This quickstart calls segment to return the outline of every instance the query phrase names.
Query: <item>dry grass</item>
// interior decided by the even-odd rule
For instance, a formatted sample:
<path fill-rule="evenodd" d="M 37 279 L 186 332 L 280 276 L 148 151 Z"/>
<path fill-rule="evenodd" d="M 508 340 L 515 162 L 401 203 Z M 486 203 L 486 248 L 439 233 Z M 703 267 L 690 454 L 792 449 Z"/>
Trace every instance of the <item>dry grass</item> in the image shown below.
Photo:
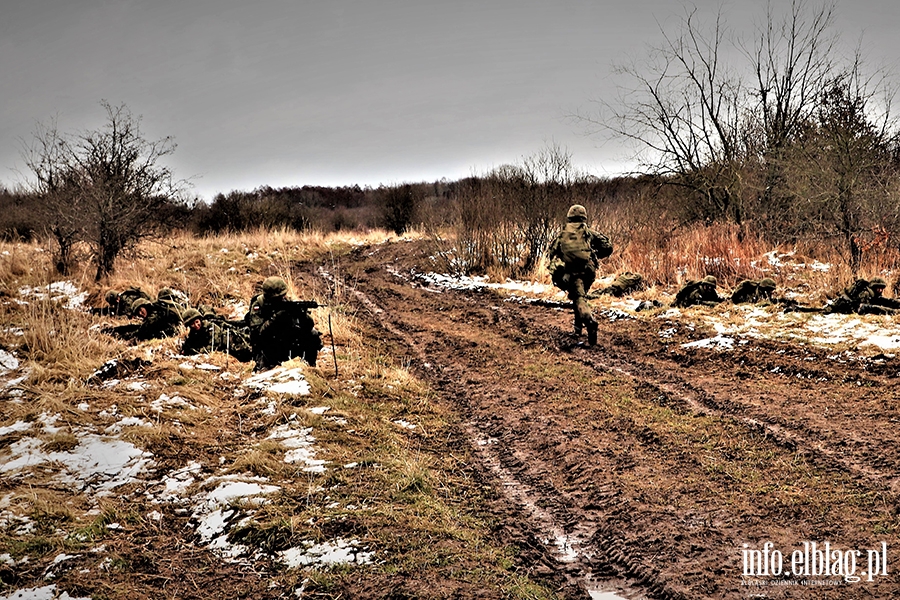
<path fill-rule="evenodd" d="M 476 565 L 489 588 L 510 589 L 509 597 L 554 598 L 553 593 L 519 575 L 504 549 L 491 546 L 489 527 L 467 508 L 481 505 L 462 457 L 436 454 L 440 440 L 451 439 L 451 418 L 433 402 L 430 390 L 375 342 L 354 313 L 354 282 L 342 269 L 342 256 L 360 244 L 378 244 L 395 236 L 375 231 L 362 236 L 303 234 L 288 231 L 260 232 L 203 239 L 179 236 L 144 244 L 117 263 L 117 271 L 101 285 L 92 282 L 93 269 L 76 270 L 69 279 L 89 294 L 87 304 L 101 306 L 105 291 L 135 285 L 154 295 L 162 286 L 182 290 L 196 304 L 208 304 L 224 312 L 248 302 L 265 276 L 280 275 L 290 283 L 292 296 L 329 305 L 313 313 L 326 345 L 318 368 L 303 366 L 313 394 L 304 398 L 272 396 L 240 387 L 251 367 L 217 353 L 202 359 L 219 370 L 191 369 L 177 353 L 180 339 L 156 340 L 133 346 L 99 333 L 99 325 L 123 322 L 68 309 L 53 301 L 14 302 L 23 286 L 41 286 L 51 282 L 49 254 L 32 245 L 0 245 L 0 346 L 14 352 L 30 375 L 19 387 L 23 395 L 6 398 L 1 427 L 21 420 L 33 423 L 29 431 L 3 437 L 0 453 L 23 437 L 37 437 L 43 451 L 65 453 L 78 447 L 76 430 L 104 433 L 123 418 L 138 417 L 142 424 L 120 426 L 119 438 L 152 453 L 158 474 L 183 468 L 188 459 L 202 464 L 207 473 L 250 474 L 276 481 L 282 491 L 258 511 L 244 533 L 246 539 L 273 551 L 303 540 L 327 541 L 337 535 L 352 535 L 385 558 L 372 570 L 383 573 L 429 571 L 441 578 L 465 577 L 453 565 Z M 85 556 L 92 574 L 78 577 L 74 572 L 57 581 L 115 591 L 117 596 L 143 597 L 141 575 L 127 559 L 154 538 L 157 547 L 189 548 L 189 557 L 200 551 L 186 540 L 170 545 L 169 536 L 189 536 L 188 516 L 166 516 L 181 523 L 169 530 L 144 517 L 151 510 L 169 511 L 164 505 L 148 504 L 139 484 L 125 485 L 112 498 L 100 499 L 74 491 L 54 490 L 51 474 L 38 469 L 31 480 L 8 480 L 2 487 L 16 499 L 5 510 L 32 518 L 40 525 L 32 534 L 12 535 L 0 530 L 0 553 L 31 557 L 37 578 L 44 572 L 40 565 L 61 551 Z M 310 473 L 284 461 L 284 447 L 267 435 L 273 427 L 287 423 L 314 429 L 316 456 L 328 462 L 326 473 Z M 115 385 L 87 384 L 89 375 L 111 357 L 149 361 Z M 349 570 L 304 570 L 308 591 L 326 596 Z M 42 430 L 41 415 L 56 416 L 60 431 Z M 299 573 L 272 574 L 286 585 L 298 584 Z M 180 399 L 178 404 L 150 408 L 163 395 Z M 309 262 L 320 265 L 332 276 L 326 280 L 310 269 Z M 331 351 L 333 341 L 341 374 L 335 377 Z M 100 543 L 109 545 L 108 554 L 87 552 Z M 395 424 L 400 419 L 416 425 L 412 430 Z M 307 409 L 328 406 L 325 414 L 314 414 Z M 106 526 L 116 522 L 125 528 L 114 531 Z M 196 482 L 190 493 L 205 492 Z M 164 557 L 177 564 L 179 555 Z"/>

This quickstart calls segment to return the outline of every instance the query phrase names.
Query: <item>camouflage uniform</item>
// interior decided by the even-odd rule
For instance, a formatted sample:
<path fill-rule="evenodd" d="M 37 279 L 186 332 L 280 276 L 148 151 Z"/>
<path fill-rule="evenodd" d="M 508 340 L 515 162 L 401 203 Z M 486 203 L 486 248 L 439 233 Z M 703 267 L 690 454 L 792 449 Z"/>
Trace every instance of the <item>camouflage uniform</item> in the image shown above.
<path fill-rule="evenodd" d="M 248 362 L 253 359 L 253 355 L 249 332 L 246 328 L 239 327 L 219 317 L 203 314 L 199 310 L 191 308 L 185 311 L 183 322 L 188 329 L 188 334 L 184 341 L 181 353 L 187 355 L 210 353 L 216 351 L 226 353 L 243 362 Z"/>
<path fill-rule="evenodd" d="M 644 288 L 645 284 L 643 277 L 639 274 L 628 272 L 626 271 L 618 276 L 614 282 L 600 292 L 600 294 L 608 294 L 617 297 L 621 297 L 633 291 L 636 291 Z"/>
<path fill-rule="evenodd" d="M 161 288 L 157 294 L 157 302 L 163 303 L 176 310 L 180 314 L 184 314 L 190 307 L 188 300 L 183 294 L 170 288 Z"/>
<path fill-rule="evenodd" d="M 258 369 L 268 369 L 292 358 L 301 357 L 312 366 L 316 365 L 318 351 L 323 347 L 320 334 L 315 328 L 314 322 L 307 309 L 301 308 L 286 299 L 287 285 L 281 278 L 269 277 L 263 283 L 263 293 L 254 297 L 244 321 L 249 329 L 254 358 Z"/>
<path fill-rule="evenodd" d="M 606 236 L 591 229 L 586 224 L 587 218 L 585 208 L 580 205 L 574 205 L 568 210 L 567 223 L 564 229 L 551 244 L 548 254 L 550 261 L 548 267 L 554 285 L 566 292 L 573 305 L 574 313 L 574 332 L 579 336 L 585 327 L 588 332 L 588 344 L 596 345 L 597 325 L 586 297 L 596 277 L 599 260 L 608 257 L 612 252 L 612 244 Z"/>
<path fill-rule="evenodd" d="M 776 287 L 776 282 L 770 278 L 765 278 L 761 280 L 744 280 L 740 282 L 731 297 L 732 302 L 736 304 L 741 303 L 756 303 L 772 301 L 772 294 Z"/>
<path fill-rule="evenodd" d="M 829 303 L 822 312 L 828 313 L 847 314 L 855 313 L 860 314 L 894 314 L 900 307 L 900 302 L 883 297 L 883 291 L 887 285 L 881 277 L 875 277 L 871 282 L 864 279 L 858 279 L 851 285 L 844 289 L 841 295 Z"/>
<path fill-rule="evenodd" d="M 673 306 L 683 308 L 698 305 L 714 306 L 724 301 L 716 292 L 717 281 L 714 276 L 709 275 L 698 281 L 689 281 L 676 295 Z"/>
<path fill-rule="evenodd" d="M 142 299 L 150 301 L 151 297 L 144 291 L 137 287 L 131 287 L 121 292 L 111 290 L 106 294 L 105 299 L 108 305 L 108 313 L 117 316 L 131 316 L 133 305 L 137 300 Z"/>
<path fill-rule="evenodd" d="M 182 321 L 181 313 L 169 303 L 157 301 L 152 303 L 146 300 L 139 300 L 134 304 L 133 317 L 137 315 L 141 308 L 145 308 L 147 312 L 142 322 L 131 337 L 137 340 L 145 340 L 175 336 L 179 334 Z"/>

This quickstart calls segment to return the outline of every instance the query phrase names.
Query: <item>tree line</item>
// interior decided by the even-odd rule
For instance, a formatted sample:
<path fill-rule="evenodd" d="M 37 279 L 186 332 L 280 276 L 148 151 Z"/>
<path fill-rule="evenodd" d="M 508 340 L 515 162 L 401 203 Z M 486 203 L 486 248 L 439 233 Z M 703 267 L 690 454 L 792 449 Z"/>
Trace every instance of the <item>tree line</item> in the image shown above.
<path fill-rule="evenodd" d="M 144 237 L 177 227 L 202 235 L 281 227 L 329 232 L 383 227 L 400 234 L 415 226 L 430 232 L 449 268 L 476 274 L 498 269 L 512 276 L 529 275 L 539 263 L 568 206 L 578 202 L 620 246 L 638 237 L 660 246 L 675 233 L 687 227 L 726 224 L 738 238 L 749 237 L 771 244 L 824 246 L 838 250 L 855 273 L 872 248 L 900 250 L 900 130 L 892 110 L 890 79 L 883 73 L 868 74 L 861 50 L 839 53 L 839 38 L 832 33 L 835 7 L 793 0 L 782 15 L 771 9 L 751 37 L 740 37 L 730 31 L 721 13 L 704 26 L 696 9 L 689 9 L 646 57 L 619 67 L 621 97 L 603 100 L 597 113 L 579 116 L 584 124 L 633 144 L 640 167 L 633 174 L 601 179 L 578 170 L 568 150 L 553 143 L 516 162 L 458 181 L 407 183 L 377 187 L 269 187 L 218 194 L 209 203 L 190 200 L 185 182 L 177 181 L 162 162 L 176 148 L 170 137 L 150 142 L 140 133 L 140 120 L 124 107 L 103 103 L 108 122 L 100 130 L 62 135 L 53 125 L 40 127 L 24 156 L 32 176 L 27 188 L 0 191 L 0 235 L 8 239 L 51 239 L 60 273 L 87 257 L 95 262 L 99 279 L 112 270 L 116 256 Z"/>

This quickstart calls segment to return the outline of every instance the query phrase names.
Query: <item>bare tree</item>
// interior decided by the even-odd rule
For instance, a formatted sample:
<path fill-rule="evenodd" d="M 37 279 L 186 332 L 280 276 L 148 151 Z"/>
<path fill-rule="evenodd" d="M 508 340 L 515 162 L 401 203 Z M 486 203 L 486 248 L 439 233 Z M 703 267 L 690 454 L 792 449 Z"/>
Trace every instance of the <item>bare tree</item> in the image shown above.
<path fill-rule="evenodd" d="M 603 103 L 611 118 L 594 117 L 587 120 L 611 130 L 613 134 L 637 143 L 639 150 L 638 158 L 643 170 L 666 178 L 669 183 L 685 187 L 694 192 L 700 203 L 702 216 L 742 221 L 740 163 L 745 151 L 743 129 L 747 120 L 745 88 L 741 80 L 724 60 L 730 37 L 720 12 L 708 34 L 697 20 L 697 12 L 695 8 L 687 13 L 677 34 L 673 35 L 663 32 L 664 44 L 651 50 L 648 62 L 619 66 L 616 71 L 632 83 L 621 88 L 619 101 Z"/>
<path fill-rule="evenodd" d="M 784 187 L 783 169 L 784 151 L 813 116 L 822 98 L 823 85 L 834 76 L 837 39 L 829 30 L 833 24 L 835 5 L 831 1 L 811 10 L 805 0 L 792 0 L 788 13 L 780 17 L 769 7 L 764 25 L 758 28 L 754 49 L 746 53 L 754 69 L 754 86 L 753 95 L 757 104 L 751 108 L 755 123 L 761 126 L 757 152 L 766 170 L 760 195 L 761 204 L 767 209 L 774 203 L 774 212 L 783 209 Z"/>
<path fill-rule="evenodd" d="M 35 187 L 47 207 L 54 215 L 54 226 L 60 233 L 54 233 L 61 247 L 71 235 L 89 242 L 94 249 L 98 280 L 112 271 L 118 255 L 144 237 L 153 234 L 160 223 L 159 215 L 172 203 L 177 203 L 185 182 L 175 181 L 169 168 L 162 164 L 162 159 L 174 152 L 175 144 L 170 136 L 153 142 L 145 139 L 140 129 L 140 117 L 135 117 L 125 105 L 114 106 L 103 100 L 102 105 L 107 114 L 106 124 L 100 129 L 67 136 L 58 133 L 55 126 L 39 128 L 25 161 L 37 180 Z"/>
<path fill-rule="evenodd" d="M 836 38 L 829 34 L 835 5 L 828 3 L 812 9 L 805 0 L 793 0 L 783 17 L 770 8 L 763 24 L 758 29 L 750 50 L 726 25 L 721 11 L 708 27 L 699 22 L 697 9 L 689 10 L 674 34 L 663 31 L 664 44 L 652 49 L 646 61 L 617 69 L 632 83 L 622 87 L 617 103 L 603 103 L 611 118 L 607 120 L 597 117 L 589 120 L 638 145 L 643 170 L 662 177 L 665 182 L 683 187 L 694 193 L 697 217 L 745 222 L 748 210 L 782 210 L 784 206 L 772 206 L 774 198 L 785 194 L 781 163 L 783 150 L 815 110 L 824 84 L 833 75 Z"/>
<path fill-rule="evenodd" d="M 849 70 L 828 80 L 817 104 L 816 112 L 793 143 L 785 148 L 785 171 L 798 196 L 803 198 L 806 211 L 802 223 L 809 228 L 818 227 L 818 233 L 824 236 L 836 231 L 849 254 L 851 268 L 855 273 L 861 265 L 865 233 L 895 224 L 900 210 L 896 196 L 898 135 L 897 123 L 891 112 L 891 93 L 862 76 L 859 61 Z"/>

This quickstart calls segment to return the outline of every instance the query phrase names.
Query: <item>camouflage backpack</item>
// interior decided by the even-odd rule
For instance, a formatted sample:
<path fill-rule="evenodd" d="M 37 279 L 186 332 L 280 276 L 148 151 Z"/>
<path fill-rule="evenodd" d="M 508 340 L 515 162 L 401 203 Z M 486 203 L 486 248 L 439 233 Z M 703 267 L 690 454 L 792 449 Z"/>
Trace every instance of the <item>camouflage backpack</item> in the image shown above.
<path fill-rule="evenodd" d="M 213 338 L 211 342 L 214 349 L 220 352 L 225 352 L 244 362 L 251 360 L 253 355 L 253 350 L 248 329 L 227 323 L 225 320 L 213 318 L 208 320 L 213 324 L 211 333 Z"/>
<path fill-rule="evenodd" d="M 563 259 L 566 264 L 586 264 L 590 262 L 591 258 L 591 249 L 585 223 L 579 222 L 568 222 L 560 236 L 560 242 L 559 246 Z"/>

